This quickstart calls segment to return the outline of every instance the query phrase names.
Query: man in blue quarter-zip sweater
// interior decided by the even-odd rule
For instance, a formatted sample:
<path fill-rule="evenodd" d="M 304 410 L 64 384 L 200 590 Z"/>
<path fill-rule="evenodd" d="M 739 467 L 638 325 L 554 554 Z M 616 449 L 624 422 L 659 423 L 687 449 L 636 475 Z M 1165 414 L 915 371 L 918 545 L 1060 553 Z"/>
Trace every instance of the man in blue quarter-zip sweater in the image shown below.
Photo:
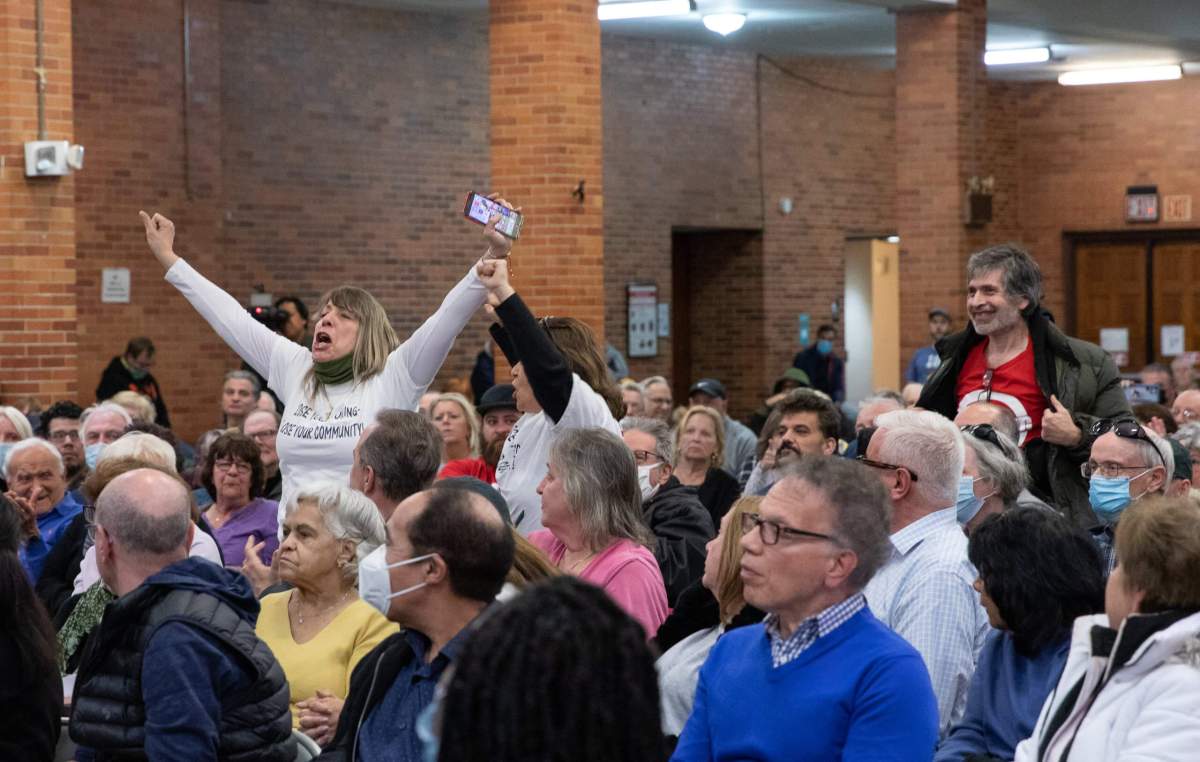
<path fill-rule="evenodd" d="M 693 709 L 671 760 L 855 760 L 930 761 L 938 736 L 938 710 L 927 671 L 919 653 L 872 615 L 860 590 L 892 552 L 888 534 L 890 505 L 880 482 L 867 476 L 862 465 L 837 458 L 806 458 L 791 466 L 762 502 L 759 513 L 743 513 L 741 574 L 746 602 L 769 613 L 762 624 L 737 629 L 721 637 L 701 669 Z"/>

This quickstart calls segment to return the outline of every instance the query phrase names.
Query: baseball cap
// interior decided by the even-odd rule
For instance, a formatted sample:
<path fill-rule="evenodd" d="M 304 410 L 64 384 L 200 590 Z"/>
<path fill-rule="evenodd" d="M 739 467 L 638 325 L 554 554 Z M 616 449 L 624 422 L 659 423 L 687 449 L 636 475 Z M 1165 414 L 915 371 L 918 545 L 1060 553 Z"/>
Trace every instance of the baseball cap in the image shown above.
<path fill-rule="evenodd" d="M 930 320 L 936 316 L 942 316 L 948 319 L 951 319 L 951 315 L 945 308 L 939 307 L 934 307 L 929 310 L 928 317 Z"/>
<path fill-rule="evenodd" d="M 702 393 L 714 398 L 727 399 L 726 389 L 720 381 L 710 378 L 700 378 L 689 390 L 688 397 L 698 393 Z"/>

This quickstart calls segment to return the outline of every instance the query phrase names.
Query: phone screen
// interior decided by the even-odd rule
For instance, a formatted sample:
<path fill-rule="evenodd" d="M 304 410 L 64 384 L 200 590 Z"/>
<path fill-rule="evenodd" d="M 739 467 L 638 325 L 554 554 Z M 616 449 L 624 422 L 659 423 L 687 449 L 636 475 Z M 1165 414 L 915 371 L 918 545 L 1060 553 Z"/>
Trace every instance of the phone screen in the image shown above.
<path fill-rule="evenodd" d="M 1128 401 L 1132 403 L 1162 403 L 1162 398 L 1161 387 L 1157 384 L 1149 384 L 1135 383 L 1125 387 L 1124 391 Z"/>
<path fill-rule="evenodd" d="M 523 220 L 521 215 L 515 211 L 508 208 L 477 193 L 473 192 L 468 194 L 464 211 L 465 216 L 485 226 L 493 215 L 500 215 L 501 218 L 497 224 L 496 229 L 503 234 L 514 239 L 518 238 Z"/>

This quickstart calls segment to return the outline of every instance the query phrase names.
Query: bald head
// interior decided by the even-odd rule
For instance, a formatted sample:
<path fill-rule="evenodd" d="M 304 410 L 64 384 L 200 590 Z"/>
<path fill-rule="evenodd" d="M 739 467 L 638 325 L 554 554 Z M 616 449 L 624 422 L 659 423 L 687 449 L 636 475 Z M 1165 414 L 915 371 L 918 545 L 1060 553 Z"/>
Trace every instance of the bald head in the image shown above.
<path fill-rule="evenodd" d="M 103 528 L 111 539 L 130 555 L 152 557 L 175 555 L 186 555 L 191 518 L 191 505 L 188 490 L 182 481 L 163 472 L 150 469 L 137 469 L 118 476 L 107 485 L 97 500 L 95 522 Z"/>

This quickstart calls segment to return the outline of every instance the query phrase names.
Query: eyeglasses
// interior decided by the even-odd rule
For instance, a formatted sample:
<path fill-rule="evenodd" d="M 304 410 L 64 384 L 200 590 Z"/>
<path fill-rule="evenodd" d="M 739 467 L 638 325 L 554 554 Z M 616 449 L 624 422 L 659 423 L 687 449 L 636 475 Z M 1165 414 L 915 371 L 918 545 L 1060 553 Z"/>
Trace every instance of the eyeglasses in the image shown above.
<path fill-rule="evenodd" d="M 252 470 L 252 465 L 243 461 L 238 461 L 220 460 L 215 462 L 214 469 L 224 472 L 250 473 Z"/>
<path fill-rule="evenodd" d="M 764 519 L 757 513 L 742 513 L 741 518 L 741 529 L 743 535 L 747 534 L 755 528 L 759 528 L 762 541 L 765 545 L 774 545 L 778 543 L 781 534 L 793 538 L 800 538 L 804 537 L 829 541 L 840 544 L 838 539 L 830 535 L 790 528 L 773 521 Z"/>
<path fill-rule="evenodd" d="M 70 429 L 72 430 L 66 430 L 51 432 L 49 436 L 52 441 L 56 443 L 61 443 L 69 440 L 80 441 L 80 436 L 78 430 Z"/>
<path fill-rule="evenodd" d="M 278 432 L 277 428 L 253 433 L 248 435 L 252 440 L 257 441 L 267 440 L 276 436 Z"/>
<path fill-rule="evenodd" d="M 1165 459 L 1154 440 L 1150 437 L 1142 426 L 1135 421 L 1127 419 L 1120 420 L 1108 419 L 1100 419 L 1092 426 L 1091 433 L 1095 438 L 1111 431 L 1118 437 L 1143 441 L 1151 445 L 1165 471 L 1170 471 L 1166 464 Z M 1090 464 L 1085 462 L 1084 467 Z"/>
<path fill-rule="evenodd" d="M 995 446 L 999 449 L 1003 449 L 1001 445 L 997 430 L 990 424 L 973 424 L 961 427 L 961 432 L 969 434 L 982 441 L 985 441 Z"/>
<path fill-rule="evenodd" d="M 1180 412 L 1172 414 L 1179 421 L 1183 421 L 1188 422 L 1196 420 L 1200 415 L 1197 411 L 1190 408 L 1183 408 L 1178 411 Z"/>
<path fill-rule="evenodd" d="M 635 449 L 632 451 L 635 458 L 635 462 L 639 465 L 644 465 L 652 463 L 658 463 L 665 462 L 663 458 L 654 452 L 643 450 Z"/>
<path fill-rule="evenodd" d="M 864 465 L 874 468 L 888 470 L 898 470 L 902 469 L 908 472 L 912 481 L 917 483 L 918 475 L 912 469 L 906 466 L 887 463 L 870 459 L 862 455 L 858 455 L 855 460 Z"/>

